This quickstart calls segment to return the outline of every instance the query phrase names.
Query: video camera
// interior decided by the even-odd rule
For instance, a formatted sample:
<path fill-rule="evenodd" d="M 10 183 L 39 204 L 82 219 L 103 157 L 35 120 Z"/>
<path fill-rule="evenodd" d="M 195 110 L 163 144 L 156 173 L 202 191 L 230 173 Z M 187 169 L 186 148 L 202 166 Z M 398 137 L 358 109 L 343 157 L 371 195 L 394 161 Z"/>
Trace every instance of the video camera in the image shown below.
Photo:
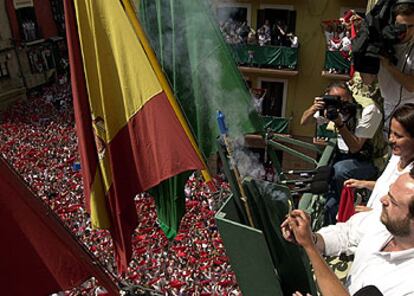
<path fill-rule="evenodd" d="M 364 73 L 378 74 L 380 63 L 379 56 L 384 56 L 390 59 L 391 63 L 397 64 L 397 59 L 395 55 L 394 45 L 400 42 L 400 36 L 407 31 L 407 25 L 394 24 L 393 10 L 396 5 L 409 2 L 414 4 L 414 1 L 398 0 L 379 0 L 373 8 L 367 14 L 356 37 L 352 42 L 352 47 L 355 70 Z"/>
<path fill-rule="evenodd" d="M 356 115 L 357 108 L 357 104 L 352 102 L 343 102 L 340 98 L 340 96 L 330 95 L 323 95 L 321 98 L 325 104 L 325 108 L 322 110 L 320 110 L 321 114 L 330 120 L 334 120 L 338 118 L 339 114 L 340 113 L 346 117 L 348 118 L 353 117 Z"/>

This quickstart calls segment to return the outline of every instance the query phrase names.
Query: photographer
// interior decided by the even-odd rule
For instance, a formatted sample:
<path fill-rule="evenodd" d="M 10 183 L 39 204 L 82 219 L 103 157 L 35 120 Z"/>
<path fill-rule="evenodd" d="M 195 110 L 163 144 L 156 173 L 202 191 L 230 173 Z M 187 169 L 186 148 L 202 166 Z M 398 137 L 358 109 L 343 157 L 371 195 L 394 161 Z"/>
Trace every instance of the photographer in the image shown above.
<path fill-rule="evenodd" d="M 355 102 L 351 92 L 346 83 L 342 82 L 335 82 L 329 85 L 325 96 L 321 97 L 316 97 L 313 105 L 304 112 L 301 121 L 302 126 L 315 120 L 320 124 L 326 122 L 336 130 L 338 137 L 337 147 L 338 152 L 335 157 L 333 163 L 334 173 L 331 183 L 327 204 L 326 204 L 329 224 L 335 222 L 335 217 L 344 181 L 350 178 L 359 178 L 374 179 L 377 174 L 377 169 L 373 163 L 373 149 L 372 140 L 381 122 L 382 118 L 381 112 L 375 104 L 369 104 L 363 108 Z M 332 102 L 334 98 L 331 96 L 336 96 L 339 102 L 334 106 Z"/>
<path fill-rule="evenodd" d="M 384 98 L 384 115 L 387 122 L 392 113 L 399 105 L 410 102 L 414 102 L 414 15 L 414 0 L 412 2 L 408 1 L 397 1 L 393 10 L 396 25 L 406 25 L 406 32 L 399 36 L 399 43 L 394 46 L 397 63 L 395 66 L 388 57 L 381 57 L 380 69 L 378 77 L 381 93 Z"/>

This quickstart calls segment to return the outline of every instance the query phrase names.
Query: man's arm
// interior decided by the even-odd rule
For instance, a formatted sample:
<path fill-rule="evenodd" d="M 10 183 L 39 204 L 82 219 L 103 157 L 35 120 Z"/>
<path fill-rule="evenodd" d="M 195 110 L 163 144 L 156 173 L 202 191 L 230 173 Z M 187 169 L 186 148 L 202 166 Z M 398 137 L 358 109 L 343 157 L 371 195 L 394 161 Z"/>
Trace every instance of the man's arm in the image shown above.
<path fill-rule="evenodd" d="M 320 249 L 324 243 L 323 242 L 322 236 L 311 232 L 310 223 L 310 216 L 301 210 L 294 210 L 282 225 L 282 232 L 287 240 L 292 241 L 293 237 L 296 243 L 303 247 L 308 256 L 313 267 L 317 282 L 322 295 L 326 296 L 330 295 L 349 296 L 349 292 L 345 289 L 335 274 L 329 267 L 321 256 L 318 249 Z M 318 242 L 322 239 L 322 243 Z"/>
<path fill-rule="evenodd" d="M 341 135 L 344 141 L 348 147 L 351 153 L 355 153 L 359 152 L 362 148 L 366 140 L 366 138 L 361 138 L 356 136 L 348 130 L 347 126 L 344 124 L 340 118 L 339 118 L 334 121 L 334 122 L 340 135 Z"/>
<path fill-rule="evenodd" d="M 361 118 L 359 120 L 354 134 L 349 130 L 340 117 L 339 117 L 333 121 L 342 137 L 349 149 L 350 153 L 355 153 L 359 152 L 362 148 L 364 144 L 367 139 L 373 138 L 382 120 L 382 114 L 380 110 L 373 104 L 368 106 L 363 109 Z"/>
<path fill-rule="evenodd" d="M 314 103 L 306 110 L 304 112 L 301 119 L 300 123 L 301 125 L 305 125 L 309 123 L 314 121 L 315 118 L 313 117 L 316 112 L 324 109 L 324 103 L 321 98 L 318 98 L 318 97 L 314 99 Z"/>
<path fill-rule="evenodd" d="M 314 269 L 314 273 L 320 290 L 323 296 L 333 295 L 338 296 L 350 296 L 349 292 L 346 290 L 335 274 L 330 268 L 325 261 L 318 252 L 315 247 L 310 246 L 310 247 L 305 248 L 305 251 L 308 256 L 311 263 Z"/>
<path fill-rule="evenodd" d="M 393 78 L 403 86 L 406 90 L 410 92 L 414 92 L 414 76 L 409 74 L 406 74 L 402 72 L 386 58 L 384 57 L 380 57 L 381 59 L 381 66 L 382 66 L 390 73 Z"/>

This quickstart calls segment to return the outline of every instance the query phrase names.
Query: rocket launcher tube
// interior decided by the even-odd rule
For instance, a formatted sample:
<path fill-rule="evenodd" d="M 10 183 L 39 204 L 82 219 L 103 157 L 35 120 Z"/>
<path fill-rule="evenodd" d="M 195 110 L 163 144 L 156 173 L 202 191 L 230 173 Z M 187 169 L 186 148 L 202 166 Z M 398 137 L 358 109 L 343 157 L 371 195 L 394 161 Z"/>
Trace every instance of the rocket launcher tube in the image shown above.
<path fill-rule="evenodd" d="M 254 224 L 250 208 L 247 201 L 247 196 L 241 182 L 241 178 L 236 164 L 233 159 L 233 149 L 232 144 L 228 136 L 228 130 L 227 126 L 225 122 L 225 116 L 221 111 L 217 111 L 217 119 L 221 135 L 222 135 L 230 161 L 233 165 L 233 171 L 239 188 L 240 194 L 240 199 L 242 200 L 247 216 L 249 223 L 251 227 L 255 227 Z"/>

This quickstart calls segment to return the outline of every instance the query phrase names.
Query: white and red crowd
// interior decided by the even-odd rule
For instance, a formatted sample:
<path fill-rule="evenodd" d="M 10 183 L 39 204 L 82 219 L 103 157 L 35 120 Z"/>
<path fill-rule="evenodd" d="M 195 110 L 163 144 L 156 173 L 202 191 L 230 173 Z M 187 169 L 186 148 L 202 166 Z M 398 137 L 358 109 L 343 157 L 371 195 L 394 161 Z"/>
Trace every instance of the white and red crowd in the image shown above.
<path fill-rule="evenodd" d="M 214 211 L 217 207 L 218 197 L 210 192 L 203 182 L 193 175 L 188 181 L 186 189 L 186 213 L 181 224 L 179 233 L 173 242 L 167 239 L 158 225 L 154 200 L 147 194 L 141 194 L 136 197 L 136 206 L 139 219 L 139 223 L 133 238 L 134 255 L 127 274 L 121 278 L 117 274 L 114 260 L 112 241 L 108 231 L 92 229 L 85 207 L 81 172 L 76 165 L 79 160 L 70 86 L 67 82 L 45 86 L 29 95 L 27 100 L 18 101 L 0 115 L 0 152 L 43 201 L 48 204 L 77 237 L 115 278 L 120 283 L 127 286 L 139 285 L 155 290 L 164 295 L 241 295 L 234 274 L 231 269 L 214 217 Z M 97 295 L 104 292 L 92 278 L 80 287 L 70 291 L 60 292 L 61 295 Z M 229 192 L 228 184 L 216 178 L 217 185 L 225 192 Z"/>

